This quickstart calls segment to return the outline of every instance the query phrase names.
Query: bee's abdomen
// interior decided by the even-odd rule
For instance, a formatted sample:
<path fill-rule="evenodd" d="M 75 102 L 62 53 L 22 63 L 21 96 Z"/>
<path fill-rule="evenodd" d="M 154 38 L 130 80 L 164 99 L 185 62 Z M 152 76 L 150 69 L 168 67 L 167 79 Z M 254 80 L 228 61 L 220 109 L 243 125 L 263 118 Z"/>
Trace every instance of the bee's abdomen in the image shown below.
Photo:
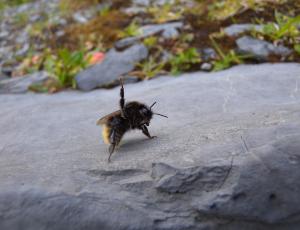
<path fill-rule="evenodd" d="M 126 131 L 127 130 L 121 129 L 115 128 L 117 129 L 113 129 L 111 133 L 110 142 L 111 143 L 113 143 L 117 145 L 119 144 L 122 138 Z"/>
<path fill-rule="evenodd" d="M 125 120 L 118 116 L 116 116 L 111 118 L 110 118 L 108 122 L 102 126 L 102 133 L 103 139 L 106 144 L 113 144 L 118 145 L 126 131 L 128 131 L 130 127 L 129 123 Z"/>
<path fill-rule="evenodd" d="M 123 129 L 119 127 L 111 127 L 107 125 L 103 125 L 102 130 L 103 128 L 102 133 L 103 139 L 106 145 L 107 144 L 111 144 L 113 143 L 118 144 L 121 140 L 126 131 L 126 130 Z"/>

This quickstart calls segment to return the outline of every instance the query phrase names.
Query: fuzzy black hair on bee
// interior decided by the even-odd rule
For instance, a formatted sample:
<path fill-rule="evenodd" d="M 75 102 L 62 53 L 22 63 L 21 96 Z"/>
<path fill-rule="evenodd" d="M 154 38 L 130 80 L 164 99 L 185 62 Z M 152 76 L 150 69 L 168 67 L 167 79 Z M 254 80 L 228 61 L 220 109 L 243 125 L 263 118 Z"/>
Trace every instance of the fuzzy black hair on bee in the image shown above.
<path fill-rule="evenodd" d="M 110 162 L 111 156 L 115 149 L 119 144 L 124 134 L 128 131 L 132 129 L 138 129 L 142 131 L 149 139 L 151 139 L 157 136 L 151 136 L 148 130 L 147 126 L 150 126 L 150 121 L 154 115 L 158 115 L 167 118 L 167 116 L 157 113 L 153 112 L 152 107 L 157 103 L 155 102 L 149 107 L 142 103 L 135 101 L 125 103 L 124 92 L 124 88 L 122 79 L 120 79 L 121 88 L 120 91 L 120 100 L 119 102 L 120 106 L 120 110 L 118 110 L 101 118 L 97 121 L 97 125 L 101 125 L 103 130 L 102 131 L 103 139 L 105 143 L 110 145 L 109 148 L 109 153 L 108 162 Z"/>

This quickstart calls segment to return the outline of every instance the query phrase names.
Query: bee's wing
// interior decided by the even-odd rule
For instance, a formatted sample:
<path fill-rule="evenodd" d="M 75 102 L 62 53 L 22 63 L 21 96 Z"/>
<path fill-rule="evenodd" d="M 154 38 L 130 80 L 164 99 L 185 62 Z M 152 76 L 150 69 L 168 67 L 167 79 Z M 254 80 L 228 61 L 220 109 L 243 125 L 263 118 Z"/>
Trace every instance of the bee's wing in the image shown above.
<path fill-rule="evenodd" d="M 122 113 L 120 112 L 122 111 L 118 110 L 116 111 L 115 111 L 99 119 L 96 124 L 99 125 L 104 125 L 107 121 L 108 119 L 114 116 L 119 115 Z"/>

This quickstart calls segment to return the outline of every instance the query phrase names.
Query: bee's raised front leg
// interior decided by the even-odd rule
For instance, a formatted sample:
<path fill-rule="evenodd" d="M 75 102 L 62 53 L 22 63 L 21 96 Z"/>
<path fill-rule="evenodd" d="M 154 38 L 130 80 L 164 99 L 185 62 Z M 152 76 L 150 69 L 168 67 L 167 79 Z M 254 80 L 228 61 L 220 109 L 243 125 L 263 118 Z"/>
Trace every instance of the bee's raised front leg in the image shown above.
<path fill-rule="evenodd" d="M 120 78 L 120 82 L 121 86 L 120 91 L 120 99 L 119 103 L 120 105 L 121 115 L 124 119 L 125 118 L 125 114 L 124 110 L 125 102 L 124 93 L 123 80 L 124 79 Z"/>

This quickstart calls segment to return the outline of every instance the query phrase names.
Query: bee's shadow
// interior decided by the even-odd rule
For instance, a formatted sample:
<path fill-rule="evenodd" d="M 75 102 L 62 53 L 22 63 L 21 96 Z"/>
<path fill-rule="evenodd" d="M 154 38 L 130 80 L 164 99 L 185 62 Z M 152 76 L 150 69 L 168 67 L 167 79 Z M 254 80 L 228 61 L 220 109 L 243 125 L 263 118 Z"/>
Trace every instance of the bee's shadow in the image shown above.
<path fill-rule="evenodd" d="M 144 149 L 151 144 L 148 142 L 155 141 L 150 139 L 144 138 L 136 138 L 134 139 L 130 139 L 123 142 L 121 144 L 119 147 L 117 152 L 121 153 L 123 152 L 125 153 L 139 150 Z"/>

